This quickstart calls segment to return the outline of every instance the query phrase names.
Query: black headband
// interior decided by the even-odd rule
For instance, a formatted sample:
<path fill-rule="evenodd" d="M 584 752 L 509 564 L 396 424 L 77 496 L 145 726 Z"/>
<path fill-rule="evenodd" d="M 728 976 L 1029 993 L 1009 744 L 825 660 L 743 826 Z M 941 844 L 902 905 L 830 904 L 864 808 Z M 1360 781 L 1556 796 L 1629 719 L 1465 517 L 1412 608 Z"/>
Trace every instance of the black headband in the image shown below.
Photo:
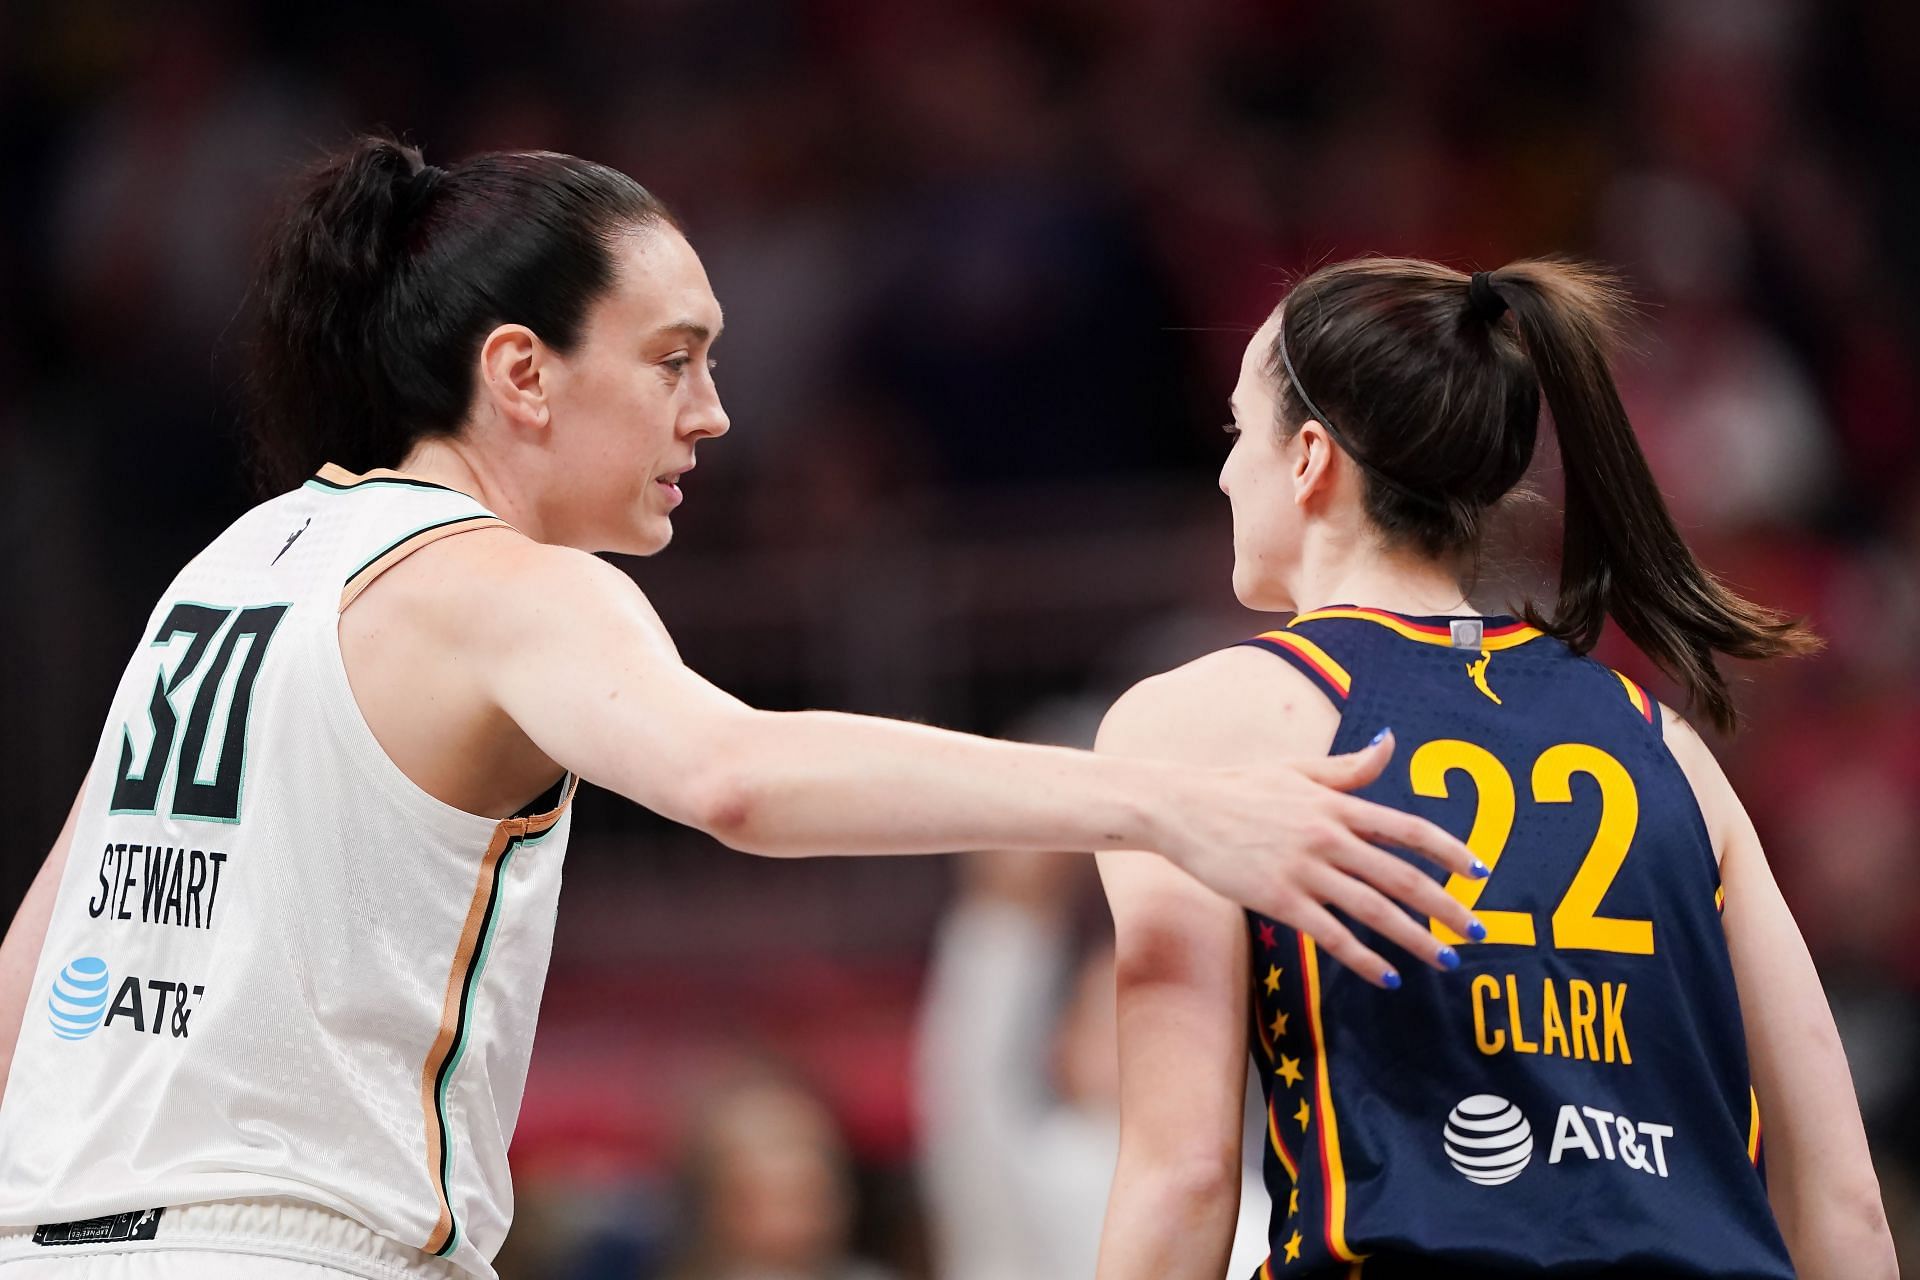
<path fill-rule="evenodd" d="M 1508 311 L 1508 302 L 1494 289 L 1490 272 L 1480 271 L 1472 274 L 1468 286 L 1468 300 L 1469 310 L 1486 324 L 1493 325 Z"/>
<path fill-rule="evenodd" d="M 1433 509 L 1443 511 L 1451 510 L 1447 502 L 1411 487 L 1384 472 L 1359 453 L 1336 427 L 1331 420 L 1311 399 L 1292 364 L 1285 337 L 1284 316 L 1278 328 L 1276 340 L 1284 370 L 1293 389 L 1310 416 L 1321 423 L 1331 437 L 1362 471 L 1385 487 L 1408 499 Z"/>

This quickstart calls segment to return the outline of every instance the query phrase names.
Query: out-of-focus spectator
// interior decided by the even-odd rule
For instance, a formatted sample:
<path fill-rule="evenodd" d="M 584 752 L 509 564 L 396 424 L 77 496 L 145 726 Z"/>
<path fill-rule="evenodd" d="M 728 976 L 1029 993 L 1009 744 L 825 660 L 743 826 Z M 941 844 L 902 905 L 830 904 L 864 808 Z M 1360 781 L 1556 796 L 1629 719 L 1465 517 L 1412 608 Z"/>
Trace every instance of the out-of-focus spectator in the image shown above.
<path fill-rule="evenodd" d="M 692 1121 L 682 1172 L 684 1245 L 666 1274 L 669 1280 L 890 1280 L 891 1273 L 849 1252 L 856 1205 L 849 1152 L 841 1131 L 820 1098 L 790 1079 L 758 1073 L 730 1083 L 711 1094 Z"/>
<path fill-rule="evenodd" d="M 1118 1066 L 1113 951 L 1104 915 L 1084 942 L 1075 926 L 1094 889 L 1091 861 L 1081 855 L 995 851 L 970 855 L 962 869 L 960 894 L 936 936 L 925 993 L 918 1051 L 918 1083 L 923 1126 L 922 1165 L 941 1280 L 1045 1280 L 1092 1275 L 1118 1149 Z M 1245 1276 L 1265 1257 L 1268 1199 L 1256 1171 L 1250 1168 L 1241 1192 L 1241 1222 L 1228 1276 Z M 1090 701 L 1071 701 L 1045 709 L 1027 721 L 1025 737 L 1054 741 L 1090 741 L 1100 708 Z"/>
<path fill-rule="evenodd" d="M 963 875 L 965 888 L 937 937 L 921 1027 L 919 1079 L 924 1130 L 922 1164 L 942 1280 L 1036 1280 L 1093 1275 L 1106 1201 L 1118 1152 L 1118 1065 L 1115 1041 L 1115 983 L 1111 942 L 1103 938 L 1075 954 L 1072 913 L 1089 885 L 1092 868 L 1082 856 L 1000 851 L 973 855 Z M 1251 1168 L 1241 1186 L 1241 1217 L 1228 1276 L 1249 1275 L 1265 1256 L 1268 1197 Z"/>
<path fill-rule="evenodd" d="M 1814 388 L 1789 349 L 1737 306 L 1736 291 L 1747 273 L 1748 233 L 1738 214 L 1704 186 L 1671 174 L 1634 174 L 1619 180 L 1602 205 L 1608 257 L 1632 274 L 1637 302 L 1646 309 L 1646 328 L 1634 336 L 1638 355 L 1620 366 L 1621 392 L 1676 515 L 1691 527 L 1742 529 L 1808 518 L 1826 496 L 1832 476 L 1832 447 Z"/>

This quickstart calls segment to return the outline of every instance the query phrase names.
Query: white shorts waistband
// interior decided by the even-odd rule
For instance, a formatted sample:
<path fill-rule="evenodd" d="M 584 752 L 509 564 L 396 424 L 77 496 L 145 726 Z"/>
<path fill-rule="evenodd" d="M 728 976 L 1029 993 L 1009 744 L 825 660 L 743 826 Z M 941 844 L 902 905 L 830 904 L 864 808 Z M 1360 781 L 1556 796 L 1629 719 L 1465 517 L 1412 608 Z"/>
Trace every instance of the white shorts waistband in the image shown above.
<path fill-rule="evenodd" d="M 474 1280 L 472 1272 L 376 1232 L 356 1220 L 313 1203 L 285 1198 L 198 1203 L 164 1208 L 150 1239 L 105 1239 L 86 1243 L 49 1245 L 35 1243 L 35 1227 L 0 1228 L 0 1263 L 27 1257 L 44 1258 L 114 1252 L 185 1249 L 233 1252 L 312 1263 L 375 1280 Z"/>

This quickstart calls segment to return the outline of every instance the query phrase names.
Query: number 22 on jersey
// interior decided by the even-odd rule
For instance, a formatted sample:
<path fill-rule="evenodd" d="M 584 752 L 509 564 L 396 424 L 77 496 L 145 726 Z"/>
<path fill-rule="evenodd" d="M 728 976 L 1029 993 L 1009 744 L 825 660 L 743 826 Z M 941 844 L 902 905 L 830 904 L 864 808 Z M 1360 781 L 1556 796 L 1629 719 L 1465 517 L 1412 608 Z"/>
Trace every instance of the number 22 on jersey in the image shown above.
<path fill-rule="evenodd" d="M 1535 804 L 1563 804 L 1572 802 L 1572 778 L 1578 773 L 1592 778 L 1601 790 L 1600 822 L 1578 870 L 1551 917 L 1552 945 L 1559 949 L 1650 955 L 1655 951 L 1652 921 L 1600 916 L 1598 910 L 1628 854 L 1639 821 L 1639 797 L 1628 770 L 1610 754 L 1587 744 L 1563 743 L 1548 748 L 1534 763 L 1530 781 Z M 1476 812 L 1466 843 L 1495 876 L 1516 822 L 1517 808 L 1516 780 L 1499 759 L 1483 747 L 1459 739 L 1440 739 L 1423 744 L 1409 763 L 1413 793 L 1427 798 L 1450 798 L 1449 775 L 1462 774 L 1475 788 Z M 1535 917 L 1529 912 L 1490 910 L 1476 913 L 1488 932 L 1482 945 L 1537 945 Z M 1472 910 L 1489 882 L 1455 874 L 1445 886 L 1448 894 Z M 1437 922 L 1430 922 L 1433 934 L 1443 942 L 1458 944 L 1465 940 Z"/>

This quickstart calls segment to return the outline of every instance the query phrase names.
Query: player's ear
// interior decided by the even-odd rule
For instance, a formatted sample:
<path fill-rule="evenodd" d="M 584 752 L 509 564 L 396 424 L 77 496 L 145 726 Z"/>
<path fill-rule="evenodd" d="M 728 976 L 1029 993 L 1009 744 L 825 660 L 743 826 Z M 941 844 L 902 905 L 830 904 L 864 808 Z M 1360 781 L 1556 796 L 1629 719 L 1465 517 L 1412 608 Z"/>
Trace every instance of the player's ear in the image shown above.
<path fill-rule="evenodd" d="M 1324 425 L 1315 419 L 1308 419 L 1293 436 L 1289 450 L 1291 475 L 1296 505 L 1304 505 L 1316 496 L 1330 491 L 1333 479 L 1332 463 L 1335 446 Z"/>
<path fill-rule="evenodd" d="M 482 395 L 495 413 L 514 426 L 538 430 L 549 426 L 548 376 L 551 353 L 532 330 L 520 324 L 502 324 L 487 335 L 479 352 Z"/>

